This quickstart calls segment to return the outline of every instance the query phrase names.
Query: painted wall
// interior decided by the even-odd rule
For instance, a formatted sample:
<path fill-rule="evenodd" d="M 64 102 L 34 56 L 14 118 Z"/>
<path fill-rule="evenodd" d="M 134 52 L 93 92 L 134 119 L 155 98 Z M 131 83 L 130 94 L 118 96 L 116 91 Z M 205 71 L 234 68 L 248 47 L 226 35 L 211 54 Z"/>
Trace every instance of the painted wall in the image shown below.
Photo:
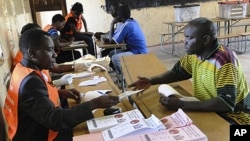
<path fill-rule="evenodd" d="M 160 44 L 160 33 L 166 32 L 166 25 L 163 24 L 163 22 L 175 21 L 175 14 L 173 6 L 160 6 L 162 7 L 145 8 L 132 10 L 131 14 L 133 18 L 137 20 L 141 26 L 145 34 L 147 41 L 148 46 Z M 100 31 L 105 32 L 109 30 L 110 23 L 112 19 L 111 15 L 106 13 L 100 6 L 105 5 L 105 0 L 67 0 L 67 6 L 68 12 L 72 5 L 77 1 L 82 3 L 84 8 L 84 15 L 87 21 L 89 31 L 96 32 Z M 218 6 L 217 2 L 213 1 L 212 2 L 200 3 L 200 16 L 211 18 L 215 18 L 218 13 Z M 38 18 L 38 22 L 43 28 L 46 24 L 51 23 L 51 19 L 53 15 L 57 13 L 62 13 L 59 11 L 54 11 L 52 12 L 41 12 L 37 13 Z"/>

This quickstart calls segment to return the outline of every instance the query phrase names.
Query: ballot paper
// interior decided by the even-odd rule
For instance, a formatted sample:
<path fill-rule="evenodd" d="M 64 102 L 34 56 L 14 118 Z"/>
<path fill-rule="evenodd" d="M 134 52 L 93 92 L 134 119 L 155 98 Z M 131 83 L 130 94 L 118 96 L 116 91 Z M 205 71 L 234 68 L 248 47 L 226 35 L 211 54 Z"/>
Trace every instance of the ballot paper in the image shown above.
<path fill-rule="evenodd" d="M 101 117 L 94 118 L 86 122 L 88 127 L 89 132 L 92 133 L 100 132 L 106 129 L 108 129 L 114 126 L 122 123 L 128 121 L 132 121 L 136 119 L 144 118 L 144 117 L 141 112 L 137 109 L 136 109 L 112 115 L 105 116 Z"/>
<path fill-rule="evenodd" d="M 180 100 L 187 101 L 199 101 L 196 97 L 190 96 L 186 96 L 182 95 L 174 89 L 174 88 L 167 84 L 163 84 L 159 86 L 158 89 L 159 94 L 163 95 L 163 96 L 167 97 L 171 95 L 175 95 L 175 96 L 179 97 Z"/>
<path fill-rule="evenodd" d="M 121 100 L 130 96 L 134 94 L 136 94 L 144 90 L 145 89 L 140 89 L 142 90 L 130 91 L 126 91 L 123 93 L 119 95 L 119 100 Z"/>
<path fill-rule="evenodd" d="M 89 101 L 100 96 L 107 94 L 113 90 L 95 90 L 93 91 L 89 91 L 84 94 L 83 98 L 85 102 Z"/>
<path fill-rule="evenodd" d="M 145 133 L 156 131 L 164 130 L 165 128 L 165 127 L 162 123 L 156 116 L 152 114 L 151 117 L 150 117 L 146 119 L 145 118 L 135 119 L 121 123 L 115 126 L 110 128 L 103 131 L 102 130 L 102 134 L 104 139 L 104 141 L 116 140 L 115 139 L 125 136 L 128 136 Z"/>
<path fill-rule="evenodd" d="M 74 73 L 72 74 L 72 78 L 83 78 L 91 76 L 94 74 L 95 74 L 95 72 L 85 71 L 78 73 Z"/>
<path fill-rule="evenodd" d="M 108 80 L 104 77 L 94 76 L 94 78 L 90 80 L 85 80 L 87 81 L 80 82 L 78 86 L 86 86 L 97 85 L 99 83 L 107 81 Z"/>

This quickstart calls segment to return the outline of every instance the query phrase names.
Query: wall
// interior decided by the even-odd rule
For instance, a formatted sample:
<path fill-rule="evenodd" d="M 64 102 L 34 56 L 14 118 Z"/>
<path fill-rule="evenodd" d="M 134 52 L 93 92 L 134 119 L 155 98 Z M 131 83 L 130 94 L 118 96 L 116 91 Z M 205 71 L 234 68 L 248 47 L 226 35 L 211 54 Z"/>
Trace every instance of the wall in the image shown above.
<path fill-rule="evenodd" d="M 166 31 L 166 25 L 163 24 L 163 22 L 171 21 L 175 21 L 175 15 L 173 6 L 161 6 L 159 7 L 144 8 L 137 10 L 138 9 L 133 9 L 131 14 L 133 18 L 134 18 L 138 21 L 142 28 L 146 36 L 148 46 L 157 45 L 160 43 L 160 38 L 159 34 L 165 31 Z M 72 5 L 77 1 L 82 3 L 84 7 L 84 15 L 87 21 L 89 31 L 95 32 L 100 31 L 105 32 L 109 30 L 110 23 L 112 19 L 111 15 L 106 13 L 100 6 L 105 5 L 105 0 L 67 0 L 67 7 L 68 11 L 69 11 Z M 218 6 L 217 2 L 213 1 L 210 2 L 200 3 L 200 16 L 211 18 L 215 18 L 218 13 Z M 52 12 L 41 12 L 37 13 L 38 21 L 38 22 L 43 28 L 46 24 L 51 23 L 51 20 L 52 16 L 56 13 L 62 13 L 59 11 L 54 11 Z"/>

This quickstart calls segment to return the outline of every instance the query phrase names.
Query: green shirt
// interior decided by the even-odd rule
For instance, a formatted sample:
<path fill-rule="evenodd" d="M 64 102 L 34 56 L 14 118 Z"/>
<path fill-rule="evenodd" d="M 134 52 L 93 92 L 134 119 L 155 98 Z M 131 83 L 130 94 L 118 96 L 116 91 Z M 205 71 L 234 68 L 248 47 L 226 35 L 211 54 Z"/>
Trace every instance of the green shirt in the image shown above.
<path fill-rule="evenodd" d="M 192 78 L 194 94 L 194 96 L 201 100 L 206 100 L 217 97 L 221 99 L 225 104 L 235 112 L 241 111 L 248 112 L 250 111 L 250 96 L 248 93 L 249 88 L 248 87 L 247 82 L 245 78 L 239 61 L 235 53 L 230 49 L 219 44 L 216 48 L 207 58 L 203 59 L 196 55 L 187 55 L 183 56 L 180 60 L 174 67 L 171 71 L 181 80 Z"/>

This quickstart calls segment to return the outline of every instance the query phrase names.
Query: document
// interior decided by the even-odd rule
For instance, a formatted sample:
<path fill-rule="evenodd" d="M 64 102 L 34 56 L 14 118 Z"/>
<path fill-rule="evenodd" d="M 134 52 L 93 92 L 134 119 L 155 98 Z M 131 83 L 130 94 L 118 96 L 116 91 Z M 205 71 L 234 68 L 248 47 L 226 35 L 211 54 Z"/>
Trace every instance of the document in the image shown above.
<path fill-rule="evenodd" d="M 101 132 L 105 141 L 109 141 L 114 140 L 121 137 L 131 135 L 146 133 L 155 131 L 164 130 L 165 128 L 165 127 L 162 123 L 155 115 L 150 115 L 152 116 L 147 119 L 142 118 L 138 119 L 135 119 L 128 121 L 122 123 L 108 129 Z"/>
<path fill-rule="evenodd" d="M 141 112 L 137 109 L 136 109 L 129 111 L 112 115 L 100 117 L 92 119 L 87 121 L 87 126 L 90 133 L 100 132 L 106 129 L 108 129 L 114 126 L 127 121 L 131 121 L 135 119 L 139 119 L 144 118 L 144 117 Z"/>
<path fill-rule="evenodd" d="M 86 86 L 97 85 L 99 83 L 107 81 L 108 80 L 104 77 L 94 76 L 94 78 L 90 80 L 85 80 L 87 81 L 80 82 L 78 86 Z"/>
<path fill-rule="evenodd" d="M 171 95 L 175 95 L 175 96 L 179 97 L 180 100 L 187 101 L 198 101 L 200 100 L 195 97 L 191 96 L 186 96 L 182 95 L 174 89 L 174 88 L 167 84 L 163 84 L 159 86 L 158 89 L 159 94 L 163 95 L 163 96 L 167 97 Z"/>
<path fill-rule="evenodd" d="M 127 136 L 120 138 L 116 139 L 116 141 L 207 141 L 208 139 L 206 135 L 195 125 L 191 122 L 194 122 L 184 113 L 182 109 L 178 109 L 178 111 L 170 115 L 160 119 L 160 120 L 165 127 L 165 129 L 163 130 L 146 133 L 134 135 L 132 136 Z"/>
<path fill-rule="evenodd" d="M 130 91 L 126 91 L 123 93 L 119 95 L 119 99 L 121 102 L 121 100 L 130 96 L 134 94 L 136 94 L 144 90 L 145 89 L 140 89 L 142 90 Z"/>

